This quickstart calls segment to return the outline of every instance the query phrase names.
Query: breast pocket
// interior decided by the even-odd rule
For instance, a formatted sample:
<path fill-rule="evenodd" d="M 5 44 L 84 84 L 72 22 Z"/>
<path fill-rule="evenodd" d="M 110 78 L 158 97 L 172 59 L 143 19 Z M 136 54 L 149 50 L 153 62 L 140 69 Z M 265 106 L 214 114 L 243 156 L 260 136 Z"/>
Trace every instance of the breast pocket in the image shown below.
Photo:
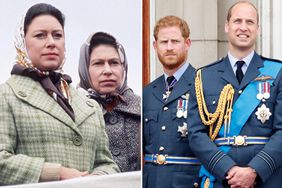
<path fill-rule="evenodd" d="M 219 97 L 221 96 L 217 95 L 211 95 L 209 96 L 205 96 L 205 102 L 207 106 L 209 113 L 214 113 L 216 110 L 218 103 Z"/>
<path fill-rule="evenodd" d="M 150 139 L 156 130 L 158 126 L 158 111 L 151 111 L 143 114 L 143 135 L 145 142 L 147 142 L 151 143 Z"/>
<path fill-rule="evenodd" d="M 170 123 L 170 127 L 171 129 L 170 134 L 173 140 L 176 139 L 177 139 L 177 142 L 183 143 L 181 142 L 187 143 L 188 141 L 188 129 L 187 118 L 183 117 L 185 116 L 178 117 L 177 114 L 177 110 L 175 107 L 172 111 L 171 118 L 172 116 L 172 122 Z"/>

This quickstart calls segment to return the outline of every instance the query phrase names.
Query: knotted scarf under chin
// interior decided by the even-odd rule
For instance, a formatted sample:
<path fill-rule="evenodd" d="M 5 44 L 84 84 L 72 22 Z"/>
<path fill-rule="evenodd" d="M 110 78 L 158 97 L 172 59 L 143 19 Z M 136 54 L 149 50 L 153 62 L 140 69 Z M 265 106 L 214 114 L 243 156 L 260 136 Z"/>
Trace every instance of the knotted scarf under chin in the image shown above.
<path fill-rule="evenodd" d="M 51 97 L 53 97 L 64 110 L 72 119 L 74 121 L 75 121 L 75 117 L 74 112 L 67 98 L 63 95 L 62 87 L 61 85 L 63 81 L 67 81 L 67 85 L 71 83 L 72 81 L 70 77 L 70 76 L 63 74 L 55 72 L 51 72 L 47 75 L 41 73 L 35 69 L 31 68 L 27 68 L 22 66 L 18 64 L 15 64 L 12 69 L 11 74 L 26 76 L 31 78 L 36 81 L 38 81 L 41 85 Z M 68 87 L 64 88 L 68 91 Z"/>
<path fill-rule="evenodd" d="M 113 108 L 120 103 L 120 102 L 125 103 L 123 96 L 116 92 L 104 95 L 99 95 L 92 91 L 93 90 L 88 90 L 88 97 L 94 99 L 103 106 L 103 108 L 107 110 L 108 111 L 112 111 Z"/>

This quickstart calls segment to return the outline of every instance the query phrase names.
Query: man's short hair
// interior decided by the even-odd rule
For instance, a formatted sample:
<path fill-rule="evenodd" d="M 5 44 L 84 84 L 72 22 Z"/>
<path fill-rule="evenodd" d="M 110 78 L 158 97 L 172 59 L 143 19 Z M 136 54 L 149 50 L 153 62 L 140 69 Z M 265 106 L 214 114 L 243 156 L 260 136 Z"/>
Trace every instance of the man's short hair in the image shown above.
<path fill-rule="evenodd" d="M 182 34 L 182 35 L 185 39 L 189 37 L 190 33 L 190 30 L 188 25 L 186 21 L 176 16 L 170 15 L 171 16 L 166 16 L 160 19 L 159 19 L 154 28 L 154 36 L 155 40 L 157 40 L 157 36 L 159 32 L 160 29 L 162 28 L 175 26 L 179 27 Z"/>
<path fill-rule="evenodd" d="M 227 17 L 227 19 L 228 23 L 232 15 L 232 10 L 236 5 L 245 3 L 251 5 L 255 10 L 257 14 L 257 23 L 259 23 L 259 16 L 258 11 L 255 5 L 248 1 L 239 1 L 237 2 L 231 6 L 228 10 Z"/>

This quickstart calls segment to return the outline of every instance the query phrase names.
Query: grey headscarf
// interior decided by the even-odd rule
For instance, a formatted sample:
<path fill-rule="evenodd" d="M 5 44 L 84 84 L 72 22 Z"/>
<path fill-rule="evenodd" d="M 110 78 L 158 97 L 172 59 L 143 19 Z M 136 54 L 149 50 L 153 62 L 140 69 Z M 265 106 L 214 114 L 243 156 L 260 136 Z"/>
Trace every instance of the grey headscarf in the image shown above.
<path fill-rule="evenodd" d="M 87 91 L 89 96 L 96 99 L 98 98 L 106 100 L 110 99 L 112 96 L 116 96 L 117 95 L 122 96 L 125 91 L 129 89 L 127 85 L 127 77 L 128 65 L 126 55 L 123 47 L 114 37 L 107 33 L 99 32 L 90 35 L 87 40 L 81 47 L 80 51 L 79 66 L 78 68 L 79 74 L 80 79 L 79 86 L 80 87 Z M 90 42 L 93 36 L 98 34 L 108 36 L 114 38 L 116 42 L 116 46 L 111 44 L 105 43 L 102 42 L 104 41 L 99 41 L 98 43 L 94 48 L 100 45 L 109 45 L 115 48 L 117 51 L 121 60 L 123 68 L 123 80 L 121 85 L 115 93 L 108 94 L 106 95 L 102 95 L 97 92 L 92 85 L 92 82 L 89 73 L 90 53 L 89 49 L 90 45 Z"/>

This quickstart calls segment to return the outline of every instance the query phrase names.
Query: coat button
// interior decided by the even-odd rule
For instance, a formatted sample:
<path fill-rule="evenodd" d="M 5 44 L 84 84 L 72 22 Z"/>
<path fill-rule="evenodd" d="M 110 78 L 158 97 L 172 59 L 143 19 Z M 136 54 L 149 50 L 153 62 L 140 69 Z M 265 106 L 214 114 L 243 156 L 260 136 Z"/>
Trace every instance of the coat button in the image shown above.
<path fill-rule="evenodd" d="M 118 118 L 115 116 L 110 116 L 108 122 L 109 120 L 110 125 L 111 123 L 112 125 L 117 123 L 118 122 Z"/>
<path fill-rule="evenodd" d="M 163 110 L 166 111 L 168 110 L 168 107 L 164 107 Z"/>
<path fill-rule="evenodd" d="M 148 118 L 145 118 L 145 122 L 148 122 Z"/>
<path fill-rule="evenodd" d="M 159 148 L 159 151 L 164 151 L 165 148 L 162 146 Z"/>
<path fill-rule="evenodd" d="M 74 145 L 79 146 L 82 144 L 82 137 L 78 135 L 75 135 L 72 140 Z"/>
<path fill-rule="evenodd" d="M 90 107 L 94 107 L 95 104 L 91 101 L 87 100 L 89 101 L 86 101 L 86 104 Z"/>
<path fill-rule="evenodd" d="M 115 149 L 112 150 L 112 152 L 113 156 L 117 156 L 120 155 L 120 150 L 115 148 Z"/>
<path fill-rule="evenodd" d="M 197 188 L 199 186 L 197 182 L 196 182 L 193 184 L 195 188 Z"/>
<path fill-rule="evenodd" d="M 213 99 L 212 104 L 215 104 L 217 102 L 214 100 Z"/>
<path fill-rule="evenodd" d="M 239 89 L 238 94 L 241 94 L 242 92 L 242 90 L 240 90 Z"/>
<path fill-rule="evenodd" d="M 166 129 L 165 125 L 164 127 L 163 125 L 161 128 L 162 131 L 165 131 Z"/>
<path fill-rule="evenodd" d="M 18 94 L 19 95 L 22 97 L 27 97 L 26 93 L 22 91 L 19 91 Z"/>

